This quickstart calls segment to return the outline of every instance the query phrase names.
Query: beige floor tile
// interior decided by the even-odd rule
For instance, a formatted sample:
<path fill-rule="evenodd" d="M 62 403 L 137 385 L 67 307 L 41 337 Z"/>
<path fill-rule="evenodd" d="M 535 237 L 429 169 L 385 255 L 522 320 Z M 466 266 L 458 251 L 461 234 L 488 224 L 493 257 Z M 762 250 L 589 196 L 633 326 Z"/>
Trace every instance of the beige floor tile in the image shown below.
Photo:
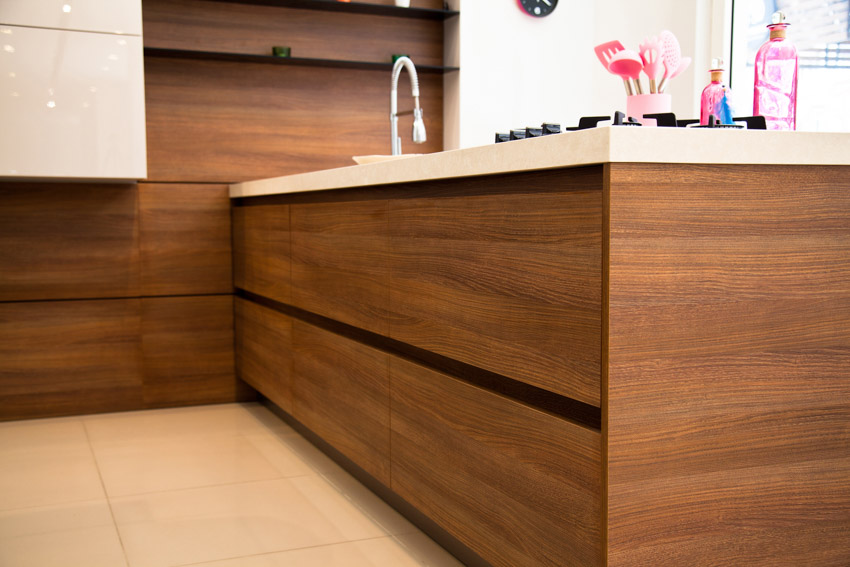
<path fill-rule="evenodd" d="M 0 513 L 0 565 L 19 567 L 82 566 L 89 567 L 113 567 L 126 566 L 123 550 L 106 501 L 100 500 L 49 507 L 32 508 Z"/>
<path fill-rule="evenodd" d="M 271 463 L 282 477 L 291 477 L 315 474 L 320 471 L 338 470 L 338 466 L 326 456 L 295 433 L 289 434 L 280 434 L 272 431 L 260 434 L 252 434 L 244 435 L 244 440 L 263 455 L 265 459 Z"/>
<path fill-rule="evenodd" d="M 36 443 L 29 449 L 14 443 L 18 448 L 7 450 L 0 448 L 0 510 L 12 510 L 31 507 L 99 499 L 105 497 L 95 461 L 88 444 L 72 440 L 66 444 L 49 442 Z"/>
<path fill-rule="evenodd" d="M 217 405 L 117 413 L 88 416 L 83 418 L 92 445 L 96 447 L 104 443 L 118 443 L 142 440 L 150 441 L 180 437 L 206 436 L 223 434 L 230 435 L 245 433 L 261 433 L 269 429 L 254 413 L 262 414 L 259 409 L 253 408 L 257 404 L 223 404 Z"/>
<path fill-rule="evenodd" d="M 93 448 L 107 494 L 111 497 L 124 496 L 154 492 L 278 478 L 283 475 L 245 437 L 233 435 L 229 436 L 216 436 L 176 437 L 172 439 L 138 440 L 122 443 L 100 443 Z M 305 474 L 310 474 L 309 469 L 305 468 Z"/>
<path fill-rule="evenodd" d="M 336 471 L 320 473 L 324 480 L 347 500 L 356 506 L 358 510 L 379 525 L 390 534 L 402 534 L 419 532 L 417 528 L 404 517 L 347 472 L 340 468 Z"/>
<path fill-rule="evenodd" d="M 387 535 L 383 530 L 363 515 L 352 513 L 354 507 L 337 494 L 337 498 L 329 497 L 314 486 L 320 478 L 313 476 L 203 488 L 112 499 L 113 511 L 131 567 L 149 567 L 186 564 L 371 538 Z M 313 480 L 313 485 L 300 481 Z"/>
<path fill-rule="evenodd" d="M 25 420 L 6 422 L 0 422 L 0 454 L 18 450 L 49 449 L 55 447 L 88 446 L 86 432 L 81 419 L 77 418 L 58 418 L 52 419 Z"/>
<path fill-rule="evenodd" d="M 331 545 L 227 560 L 201 564 L 193 567 L 419 567 L 423 566 L 444 567 L 463 567 L 460 563 L 431 541 L 431 545 L 437 550 L 431 549 L 426 553 L 412 553 L 402 544 L 392 538 L 386 537 L 354 542 L 349 542 Z"/>
<path fill-rule="evenodd" d="M 461 567 L 464 565 L 434 541 L 422 532 L 418 531 L 410 533 L 402 534 L 393 537 L 403 548 L 406 553 L 416 560 L 419 565 L 434 567 Z"/>

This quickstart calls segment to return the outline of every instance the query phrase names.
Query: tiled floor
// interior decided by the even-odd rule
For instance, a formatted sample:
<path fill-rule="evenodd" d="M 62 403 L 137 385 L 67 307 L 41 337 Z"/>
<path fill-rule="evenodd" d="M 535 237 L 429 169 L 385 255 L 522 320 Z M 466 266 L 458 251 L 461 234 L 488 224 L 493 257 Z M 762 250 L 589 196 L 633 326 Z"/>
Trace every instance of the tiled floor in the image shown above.
<path fill-rule="evenodd" d="M 262 406 L 254 404 L 225 405 L 0 423 L 0 566 L 135 567 L 185 566 L 208 567 L 351 567 L 460 566 L 457 561 Z"/>

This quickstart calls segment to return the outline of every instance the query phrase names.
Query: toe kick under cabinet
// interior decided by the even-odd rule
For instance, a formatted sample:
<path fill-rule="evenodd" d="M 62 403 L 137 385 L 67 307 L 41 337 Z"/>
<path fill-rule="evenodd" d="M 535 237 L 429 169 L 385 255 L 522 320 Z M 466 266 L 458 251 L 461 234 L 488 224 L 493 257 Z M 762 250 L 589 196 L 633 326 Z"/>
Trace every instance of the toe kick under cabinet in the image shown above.
<path fill-rule="evenodd" d="M 238 373 L 272 402 L 486 562 L 499 566 L 849 565 L 850 557 L 850 183 L 846 167 L 608 163 L 595 165 L 238 198 L 233 201 Z M 782 184 L 763 181 L 779 174 Z"/>

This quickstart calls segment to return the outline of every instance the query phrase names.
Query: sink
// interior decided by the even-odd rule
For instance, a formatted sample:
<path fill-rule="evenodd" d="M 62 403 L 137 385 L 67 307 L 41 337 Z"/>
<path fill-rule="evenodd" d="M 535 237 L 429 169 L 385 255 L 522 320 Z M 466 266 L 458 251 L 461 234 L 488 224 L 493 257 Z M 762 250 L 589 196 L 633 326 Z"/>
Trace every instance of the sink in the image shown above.
<path fill-rule="evenodd" d="M 377 155 L 357 156 L 353 156 L 353 160 L 358 164 L 362 165 L 392 160 L 400 159 L 417 156 L 422 154 L 402 154 L 400 155 Z"/>

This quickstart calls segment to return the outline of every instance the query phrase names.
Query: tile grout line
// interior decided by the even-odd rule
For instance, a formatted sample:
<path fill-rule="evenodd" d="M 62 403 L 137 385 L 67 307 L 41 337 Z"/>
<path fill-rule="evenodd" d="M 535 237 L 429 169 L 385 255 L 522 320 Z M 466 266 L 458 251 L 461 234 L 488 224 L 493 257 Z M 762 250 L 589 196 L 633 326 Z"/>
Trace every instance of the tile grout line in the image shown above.
<path fill-rule="evenodd" d="M 122 549 L 122 553 L 125 560 L 125 564 L 130 567 L 130 563 L 120 530 L 117 523 L 112 505 L 112 501 L 105 485 L 99 463 L 92 444 L 87 425 L 85 420 L 81 420 L 88 444 L 91 455 L 95 464 L 98 475 L 110 513 L 115 531 Z"/>
<path fill-rule="evenodd" d="M 171 566 L 174 567 L 184 567 L 203 566 L 222 561 L 232 561 L 246 558 L 267 556 L 277 554 L 293 552 L 311 549 L 316 549 L 354 543 L 384 539 L 391 539 L 395 540 L 394 536 L 388 535 L 379 536 L 321 544 L 304 546 L 287 549 L 277 550 L 253 554 L 236 556 L 206 561 L 187 563 Z"/>

